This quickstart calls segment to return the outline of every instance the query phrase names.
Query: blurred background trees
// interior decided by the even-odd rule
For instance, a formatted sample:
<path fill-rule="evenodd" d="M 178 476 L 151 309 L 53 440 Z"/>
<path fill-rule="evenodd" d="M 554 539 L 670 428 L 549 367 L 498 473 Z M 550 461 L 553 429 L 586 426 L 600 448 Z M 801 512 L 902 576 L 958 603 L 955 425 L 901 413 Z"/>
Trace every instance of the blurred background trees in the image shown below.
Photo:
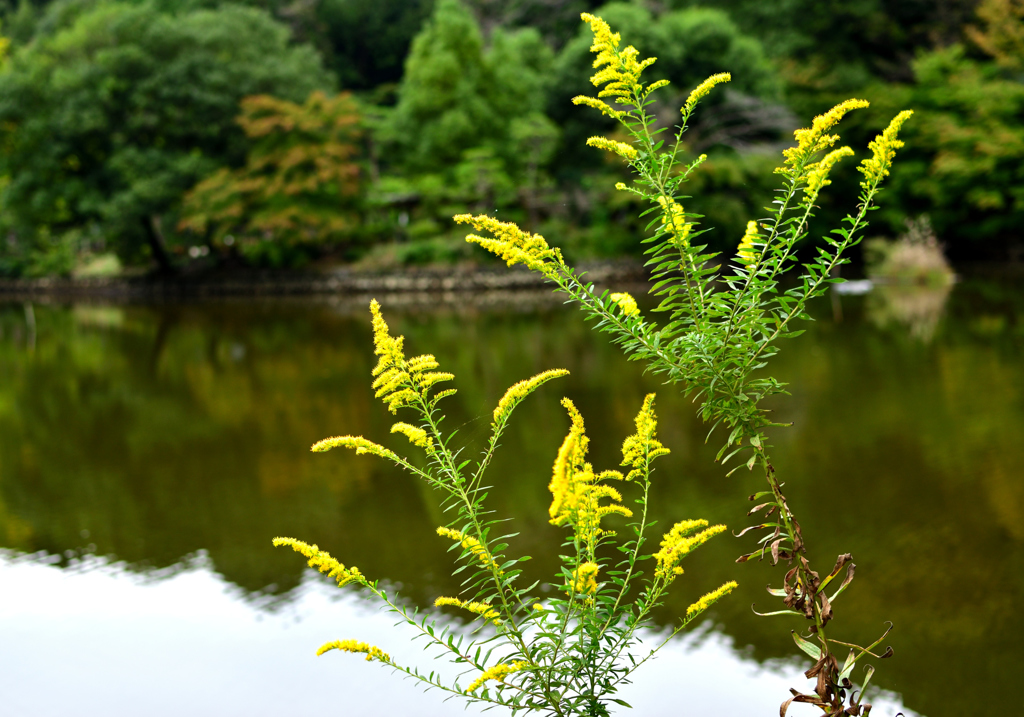
<path fill-rule="evenodd" d="M 1024 198 L 1024 0 L 703 0 L 597 2 L 572 0 L 1 0 L 0 19 L 9 48 L 0 71 L 0 276 L 71 274 L 95 256 L 116 253 L 120 266 L 169 271 L 226 260 L 265 266 L 296 266 L 309 261 L 358 261 L 369 266 L 477 259 L 452 228 L 449 215 L 464 210 L 495 212 L 540 231 L 578 257 L 638 254 L 636 209 L 612 187 L 624 172 L 619 162 L 584 146 L 585 137 L 610 130 L 599 118 L 570 104 L 571 97 L 589 90 L 589 37 L 578 21 L 580 11 L 598 12 L 644 54 L 660 58 L 649 72 L 672 83 L 659 99 L 659 114 L 671 125 L 683 96 L 708 74 L 730 70 L 735 80 L 703 109 L 688 136 L 688 151 L 710 157 L 694 184 L 690 209 L 705 214 L 711 243 L 725 250 L 735 245 L 746 221 L 770 201 L 774 166 L 793 129 L 846 96 L 864 96 L 874 107 L 849 123 L 844 138 L 862 147 L 899 107 L 918 111 L 907 130 L 907 149 L 872 229 L 878 235 L 897 235 L 907 220 L 926 214 L 954 261 L 1020 258 Z M 824 222 L 845 210 L 857 179 L 853 171 L 836 177 L 833 197 L 822 202 Z"/>

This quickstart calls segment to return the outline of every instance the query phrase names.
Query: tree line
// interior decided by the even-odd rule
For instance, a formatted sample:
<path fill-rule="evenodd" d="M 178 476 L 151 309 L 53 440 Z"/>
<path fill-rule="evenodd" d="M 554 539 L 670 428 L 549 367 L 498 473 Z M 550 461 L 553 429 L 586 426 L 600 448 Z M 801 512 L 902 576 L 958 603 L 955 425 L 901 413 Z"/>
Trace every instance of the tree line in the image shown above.
<path fill-rule="evenodd" d="M 904 160 L 892 178 L 885 209 L 872 216 L 872 233 L 893 235 L 907 218 L 928 214 L 953 260 L 1015 258 L 1024 251 L 1018 231 L 1024 211 L 1024 0 L 867 0 L 856 4 L 833 0 L 677 0 L 600 3 L 582 0 L 256 0 L 229 3 L 213 0 L 10 0 L 0 5 L 4 41 L 0 88 L 0 276 L 62 275 L 78 271 L 97 256 L 116 254 L 121 265 L 171 272 L 192 265 L 298 266 L 322 258 L 381 266 L 478 259 L 449 219 L 460 212 L 496 213 L 546 235 L 576 257 L 639 254 L 635 237 L 645 230 L 627 199 L 613 189 L 626 167 L 585 146 L 586 137 L 613 131 L 612 123 L 570 103 L 590 82 L 589 37 L 579 22 L 580 11 L 596 11 L 657 62 L 651 72 L 670 81 L 675 92 L 654 109 L 670 125 L 681 101 L 697 83 L 714 72 L 731 71 L 733 83 L 708 104 L 687 135 L 686 151 L 709 156 L 686 209 L 704 214 L 716 247 L 734 249 L 748 218 L 760 216 L 771 198 L 771 170 L 795 129 L 842 97 L 860 96 L 873 102 L 847 133 L 854 146 L 865 144 L 897 107 L 913 107 Z M 821 225 L 836 220 L 825 203 Z M 834 180 L 854 186 L 853 171 Z"/>

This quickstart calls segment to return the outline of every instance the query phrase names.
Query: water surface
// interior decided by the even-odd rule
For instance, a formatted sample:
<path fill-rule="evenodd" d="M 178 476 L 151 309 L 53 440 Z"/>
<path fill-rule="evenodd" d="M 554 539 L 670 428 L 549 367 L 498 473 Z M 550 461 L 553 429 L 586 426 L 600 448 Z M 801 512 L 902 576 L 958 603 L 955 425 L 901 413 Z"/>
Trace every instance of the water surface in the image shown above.
<path fill-rule="evenodd" d="M 444 541 L 432 535 L 442 513 L 436 494 L 371 457 L 308 453 L 308 445 L 328 435 L 357 432 L 405 452 L 404 439 L 388 434 L 392 419 L 368 388 L 373 361 L 368 317 L 362 302 L 277 301 L 137 306 L 8 304 L 0 307 L 0 591 L 0 689 L 24 715 L 78 714 L 313 714 L 319 705 L 349 701 L 349 714 L 453 714 L 456 709 L 351 656 L 311 657 L 321 641 L 350 637 L 376 641 L 393 653 L 405 654 L 386 617 L 305 572 L 299 555 L 270 547 L 270 538 L 284 534 L 317 543 L 422 606 L 457 591 Z M 774 367 L 793 393 L 774 402 L 778 417 L 795 425 L 774 434 L 775 461 L 819 569 L 828 570 L 840 552 L 854 553 L 858 578 L 838 602 L 832 636 L 868 643 L 892 620 L 895 657 L 879 664 L 880 714 L 1008 714 L 1017 705 L 1009 689 L 1024 662 L 1020 606 L 1024 597 L 1024 330 L 1021 292 L 1011 284 L 967 281 L 945 296 L 882 292 L 842 300 L 839 315 L 825 302 L 811 331 L 785 346 Z M 431 352 L 457 376 L 458 395 L 448 401 L 447 419 L 467 444 L 486 438 L 491 408 L 509 384 L 547 368 L 567 367 L 573 375 L 543 388 L 519 409 L 491 475 L 497 512 L 514 517 L 536 578 L 550 577 L 561 532 L 546 523 L 550 464 L 569 423 L 557 399 L 571 396 L 587 420 L 595 468 L 612 468 L 644 394 L 657 390 L 662 439 L 673 451 L 656 472 L 655 516 L 665 528 L 681 518 L 702 517 L 739 529 L 762 478 L 743 470 L 726 479 L 691 405 L 586 329 L 578 314 L 540 296 L 526 302 L 435 301 L 427 307 L 384 298 L 385 313 L 412 352 Z M 781 581 L 780 569 L 732 563 L 749 541 L 722 536 L 691 557 L 658 621 L 667 626 L 699 595 L 732 578 L 742 587 L 712 613 L 701 633 L 678 645 L 632 689 L 637 715 L 774 713 L 789 684 L 803 687 L 787 618 L 757 619 L 749 609 L 773 606 L 763 586 Z"/>

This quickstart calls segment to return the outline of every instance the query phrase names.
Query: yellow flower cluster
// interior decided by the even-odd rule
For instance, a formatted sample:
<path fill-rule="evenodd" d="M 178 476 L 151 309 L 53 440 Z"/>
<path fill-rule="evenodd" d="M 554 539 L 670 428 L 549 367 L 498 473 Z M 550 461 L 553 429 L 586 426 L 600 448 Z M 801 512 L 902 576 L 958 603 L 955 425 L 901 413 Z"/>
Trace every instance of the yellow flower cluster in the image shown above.
<path fill-rule="evenodd" d="M 618 293 L 612 293 L 608 298 L 616 304 L 625 316 L 629 317 L 639 315 L 639 310 L 636 301 L 629 293 L 623 292 Z"/>
<path fill-rule="evenodd" d="M 660 550 L 654 555 L 657 565 L 654 576 L 669 582 L 684 571 L 677 565 L 689 553 L 726 529 L 725 525 L 718 525 L 707 527 L 708 522 L 702 519 L 681 521 L 674 526 L 669 533 L 664 534 Z M 702 528 L 707 528 L 697 533 Z"/>
<path fill-rule="evenodd" d="M 670 451 L 655 438 L 657 426 L 657 419 L 654 409 L 655 394 L 651 393 L 646 396 L 640 411 L 635 418 L 636 433 L 626 438 L 622 447 L 623 460 L 621 466 L 631 466 L 632 470 L 625 476 L 625 480 L 629 481 L 642 476 L 646 473 L 648 464 L 655 458 L 663 455 L 667 455 Z"/>
<path fill-rule="evenodd" d="M 472 693 L 483 685 L 486 681 L 491 680 L 501 682 L 509 675 L 520 671 L 528 666 L 527 662 L 518 661 L 510 664 L 500 663 L 486 670 L 466 688 L 466 693 Z"/>
<path fill-rule="evenodd" d="M 638 157 L 638 151 L 628 143 L 616 141 L 600 136 L 593 136 L 587 139 L 586 145 L 613 152 L 630 162 Z"/>
<path fill-rule="evenodd" d="M 828 153 L 818 162 L 808 167 L 807 184 L 804 190 L 810 202 L 815 201 L 821 189 L 831 184 L 828 175 L 836 163 L 844 157 L 854 155 L 853 149 L 843 146 Z"/>
<path fill-rule="evenodd" d="M 489 603 L 464 601 L 457 598 L 449 597 L 440 597 L 435 600 L 435 606 L 439 607 L 450 606 L 461 608 L 480 616 L 496 625 L 501 625 L 500 614 Z"/>
<path fill-rule="evenodd" d="M 311 452 L 326 452 L 337 447 L 344 447 L 354 449 L 357 455 L 370 454 L 394 460 L 399 460 L 398 456 L 391 451 L 361 436 L 351 436 L 347 435 L 330 437 L 317 442 L 311 448 Z"/>
<path fill-rule="evenodd" d="M 551 248 L 541 235 L 525 232 L 512 222 L 501 222 L 489 216 L 463 214 L 454 216 L 454 222 L 471 225 L 478 231 L 486 231 L 492 233 L 493 239 L 472 234 L 466 237 L 467 242 L 477 244 L 506 261 L 509 266 L 519 263 L 549 276 L 554 272 L 550 262 L 562 264 L 561 254 L 557 248 Z"/>
<path fill-rule="evenodd" d="M 779 168 L 776 172 L 784 172 L 801 169 L 801 174 L 798 179 L 805 179 L 809 168 L 806 163 L 810 157 L 819 151 L 832 147 L 840 136 L 828 133 L 848 112 L 856 109 L 869 107 L 869 103 L 864 100 L 850 99 L 842 102 L 834 107 L 824 114 L 814 118 L 811 128 L 797 129 L 794 134 L 798 146 L 784 150 L 785 164 L 791 169 Z"/>
<path fill-rule="evenodd" d="M 692 224 L 686 221 L 684 208 L 671 197 L 659 196 L 657 200 L 662 208 L 662 225 L 666 227 L 672 238 L 672 242 L 680 249 L 688 248 L 688 238 L 692 228 Z"/>
<path fill-rule="evenodd" d="M 455 378 L 451 373 L 433 371 L 439 366 L 434 356 L 427 354 L 406 360 L 403 347 L 404 337 L 391 337 L 387 323 L 381 314 L 379 304 L 374 298 L 370 305 L 374 338 L 375 354 L 380 358 L 372 373 L 375 378 L 371 386 L 376 390 L 375 397 L 382 398 L 392 413 L 396 413 L 398 408 L 412 405 L 417 400 L 426 400 L 429 390 L 437 383 Z M 436 395 L 434 400 L 455 393 L 454 388 Z"/>
<path fill-rule="evenodd" d="M 272 540 L 275 547 L 284 546 L 289 546 L 307 558 L 309 566 L 314 568 L 330 577 L 335 578 L 339 586 L 343 586 L 351 582 L 365 582 L 365 578 L 355 566 L 347 568 L 331 556 L 328 552 L 320 550 L 317 545 L 311 545 L 292 538 L 277 537 Z"/>
<path fill-rule="evenodd" d="M 709 94 L 712 89 L 719 84 L 731 81 L 731 73 L 717 73 L 707 78 L 690 93 L 684 105 L 680 110 L 684 117 L 688 117 L 692 112 L 694 108 L 701 99 Z"/>
<path fill-rule="evenodd" d="M 393 425 L 391 429 L 391 433 L 400 433 L 406 436 L 411 443 L 416 446 L 422 448 L 429 454 L 434 453 L 433 441 L 424 429 L 402 422 L 398 422 Z"/>
<path fill-rule="evenodd" d="M 613 478 L 621 479 L 622 475 L 616 471 L 607 471 L 595 476 L 591 464 L 585 462 L 589 440 L 586 436 L 582 417 L 569 398 L 563 398 L 562 405 L 568 410 L 572 423 L 570 430 L 559 450 L 553 468 L 553 476 L 549 486 L 552 496 L 552 502 L 549 509 L 550 523 L 557 525 L 570 524 L 582 542 L 591 546 L 601 533 L 600 522 L 605 515 L 616 513 L 629 517 L 633 512 L 620 504 L 622 499 L 620 492 L 609 486 L 601 484 L 602 480 Z M 614 502 L 603 506 L 598 502 L 604 498 L 609 498 Z"/>
<path fill-rule="evenodd" d="M 599 571 L 599 566 L 593 562 L 585 562 L 573 571 L 573 581 L 572 590 L 578 596 L 592 596 L 597 590 L 597 586 L 596 577 Z"/>
<path fill-rule="evenodd" d="M 737 253 L 738 260 L 744 264 L 751 264 L 757 261 L 759 255 L 759 251 L 755 243 L 760 237 L 758 229 L 758 225 L 756 221 L 750 220 L 747 224 L 745 233 L 740 242 Z"/>
<path fill-rule="evenodd" d="M 657 58 L 649 58 L 638 62 L 638 51 L 631 46 L 618 50 L 621 39 L 620 33 L 613 33 L 608 23 L 601 18 L 582 12 L 581 17 L 583 21 L 589 24 L 594 35 L 594 41 L 590 49 L 597 55 L 593 63 L 594 68 L 603 68 L 590 78 L 596 88 L 607 83 L 604 89 L 599 93 L 599 97 L 614 97 L 620 100 L 627 100 L 641 87 L 640 78 L 641 72 L 655 62 Z M 655 83 L 662 86 L 666 83 Z"/>
<path fill-rule="evenodd" d="M 390 663 L 391 657 L 379 648 L 363 642 L 359 642 L 355 640 L 341 640 L 329 642 L 323 645 L 318 649 L 316 654 L 319 656 L 331 650 L 337 650 L 345 652 L 367 654 L 366 660 L 371 661 L 375 659 L 385 663 Z"/>
<path fill-rule="evenodd" d="M 895 155 L 895 151 L 905 144 L 897 138 L 898 133 L 904 123 L 913 114 L 913 110 L 904 110 L 894 117 L 886 129 L 868 145 L 872 152 L 873 156 L 862 161 L 861 165 L 858 169 L 863 173 L 864 179 L 861 184 L 863 188 L 867 189 L 888 175 Z"/>
<path fill-rule="evenodd" d="M 724 584 L 714 591 L 706 594 L 697 601 L 689 606 L 686 613 L 687 619 L 690 619 L 706 610 L 706 609 L 726 595 L 733 591 L 738 586 L 734 580 Z"/>
<path fill-rule="evenodd" d="M 537 388 L 548 381 L 569 374 L 569 370 L 561 369 L 552 369 L 536 375 L 528 379 L 518 382 L 509 388 L 500 400 L 493 412 L 493 426 L 505 420 L 514 408 Z"/>
<path fill-rule="evenodd" d="M 621 118 L 625 113 L 614 109 L 607 103 L 599 99 L 583 95 L 573 97 L 572 102 L 576 105 L 585 105 L 600 111 L 605 115 L 617 119 Z"/>
<path fill-rule="evenodd" d="M 495 569 L 499 569 L 492 556 L 487 550 L 476 538 L 466 535 L 460 531 L 444 527 L 438 527 L 436 532 L 439 535 L 460 543 L 462 547 L 470 552 L 474 555 L 486 566 Z"/>

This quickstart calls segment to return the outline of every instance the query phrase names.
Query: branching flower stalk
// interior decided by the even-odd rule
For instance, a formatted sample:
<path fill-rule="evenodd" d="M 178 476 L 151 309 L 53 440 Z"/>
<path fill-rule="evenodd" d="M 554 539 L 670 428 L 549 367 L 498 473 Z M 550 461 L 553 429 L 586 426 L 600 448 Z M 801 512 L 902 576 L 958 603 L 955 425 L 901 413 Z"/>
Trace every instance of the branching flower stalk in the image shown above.
<path fill-rule="evenodd" d="M 424 466 L 361 436 L 339 436 L 322 440 L 311 448 L 318 453 L 341 447 L 387 459 L 425 481 L 444 496 L 442 507 L 451 520 L 436 531 L 458 553 L 456 574 L 465 574 L 459 596 L 438 596 L 434 606 L 456 608 L 478 625 L 470 635 L 407 608 L 379 584 L 315 546 L 290 538 L 275 538 L 274 545 L 291 547 L 306 557 L 309 565 L 339 582 L 367 591 L 410 626 L 430 647 L 445 654 L 472 677 L 466 686 L 400 663 L 383 649 L 350 638 L 324 643 L 317 654 L 337 651 L 363 654 L 423 683 L 471 701 L 560 717 L 608 715 L 610 703 L 625 704 L 614 695 L 633 672 L 665 644 L 636 656 L 637 636 L 682 570 L 680 564 L 689 553 L 726 529 L 703 520 L 683 520 L 664 535 L 658 553 L 644 551 L 648 529 L 648 499 L 654 460 L 669 451 L 657 440 L 653 393 L 646 397 L 635 420 L 636 432 L 624 440 L 622 466 L 629 469 L 596 472 L 587 459 L 588 444 L 583 417 L 569 399 L 562 399 L 572 425 L 553 462 L 549 522 L 566 529 L 559 573 L 553 582 L 561 596 L 541 602 L 535 592 L 539 584 L 521 585 L 523 557 L 508 556 L 509 542 L 517 534 L 494 535 L 501 523 L 485 505 L 488 488 L 482 483 L 513 410 L 538 387 L 569 372 L 559 369 L 544 372 L 510 387 L 493 410 L 490 439 L 475 466 L 454 445 L 455 432 L 443 433 L 439 403 L 455 389 L 435 391 L 435 386 L 453 379 L 430 354 L 406 358 L 403 337 L 393 337 L 376 301 L 371 306 L 377 364 L 372 385 L 392 414 L 402 409 L 417 415 L 417 424 L 398 422 L 391 429 L 423 452 Z M 678 633 L 737 585 L 729 581 L 691 605 L 670 636 Z M 602 522 L 613 514 L 626 521 L 628 539 L 621 541 Z M 622 500 L 625 489 L 637 493 L 638 520 Z M 654 561 L 653 575 L 646 576 L 639 566 L 644 559 Z M 610 561 L 601 546 L 614 547 L 622 557 Z"/>
<path fill-rule="evenodd" d="M 836 268 L 848 262 L 847 251 L 861 240 L 868 216 L 901 143 L 897 134 L 912 112 L 903 110 L 869 146 L 871 153 L 857 168 L 863 174 L 855 211 L 822 239 L 814 258 L 802 266 L 797 287 L 781 288 L 782 275 L 797 266 L 796 247 L 807 236 L 817 201 L 838 161 L 854 154 L 833 131 L 847 113 L 868 106 L 866 100 L 847 99 L 795 132 L 796 145 L 784 151 L 784 161 L 776 171 L 783 183 L 765 218 L 750 221 L 733 257 L 723 257 L 707 249 L 698 215 L 684 211 L 682 189 L 691 174 L 706 160 L 705 154 L 685 163 L 684 134 L 693 111 L 715 87 L 732 79 L 728 73 L 714 74 L 692 91 L 680 111 L 680 123 L 667 139 L 649 110 L 652 93 L 668 83 L 662 80 L 645 85 L 640 75 L 656 58 L 644 59 L 600 18 L 584 13 L 581 17 L 593 30 L 597 97 L 577 96 L 573 103 L 593 108 L 618 121 L 629 141 L 592 136 L 587 145 L 617 154 L 633 170 L 634 183 L 615 185 L 646 203 L 653 235 L 645 240 L 654 282 L 651 292 L 659 301 L 654 311 L 665 318 L 661 325 L 642 316 L 634 298 L 622 292 L 597 294 L 544 238 L 488 216 L 457 215 L 454 219 L 477 230 L 466 239 L 496 253 L 510 265 L 523 264 L 545 276 L 581 307 L 597 329 L 608 333 L 631 360 L 639 360 L 699 402 L 702 418 L 712 424 L 708 437 L 721 425 L 729 434 L 717 458 L 725 463 L 748 450 L 747 469 L 762 468 L 769 488 L 750 497 L 761 502 L 748 515 L 764 511 L 763 522 L 742 531 L 765 530 L 756 550 L 739 558 L 740 563 L 754 557 L 790 564 L 781 588 L 768 592 L 783 599 L 785 608 L 767 615 L 800 615 L 811 623 L 807 637 L 792 632 L 797 645 L 816 661 L 806 674 L 817 679 L 815 694 L 794 693 L 781 707 L 783 716 L 792 702 L 812 703 L 828 716 L 868 714 L 871 708 L 856 698 L 850 676 L 862 656 L 889 657 L 872 652 L 882 639 L 865 649 L 826 637 L 826 627 L 833 618 L 833 603 L 854 577 L 850 554 L 840 556 L 833 571 L 823 579 L 810 566 L 800 525 L 786 500 L 769 454 L 765 429 L 776 425 L 761 406 L 764 398 L 786 391 L 775 378 L 756 374 L 776 352 L 778 339 L 799 336 L 793 320 L 808 320 L 807 303 L 826 291 Z M 832 646 L 850 646 L 849 655 L 840 667 Z M 846 574 L 833 594 L 825 593 L 846 566 Z M 861 685 L 861 695 L 874 669 L 869 666 Z"/>

